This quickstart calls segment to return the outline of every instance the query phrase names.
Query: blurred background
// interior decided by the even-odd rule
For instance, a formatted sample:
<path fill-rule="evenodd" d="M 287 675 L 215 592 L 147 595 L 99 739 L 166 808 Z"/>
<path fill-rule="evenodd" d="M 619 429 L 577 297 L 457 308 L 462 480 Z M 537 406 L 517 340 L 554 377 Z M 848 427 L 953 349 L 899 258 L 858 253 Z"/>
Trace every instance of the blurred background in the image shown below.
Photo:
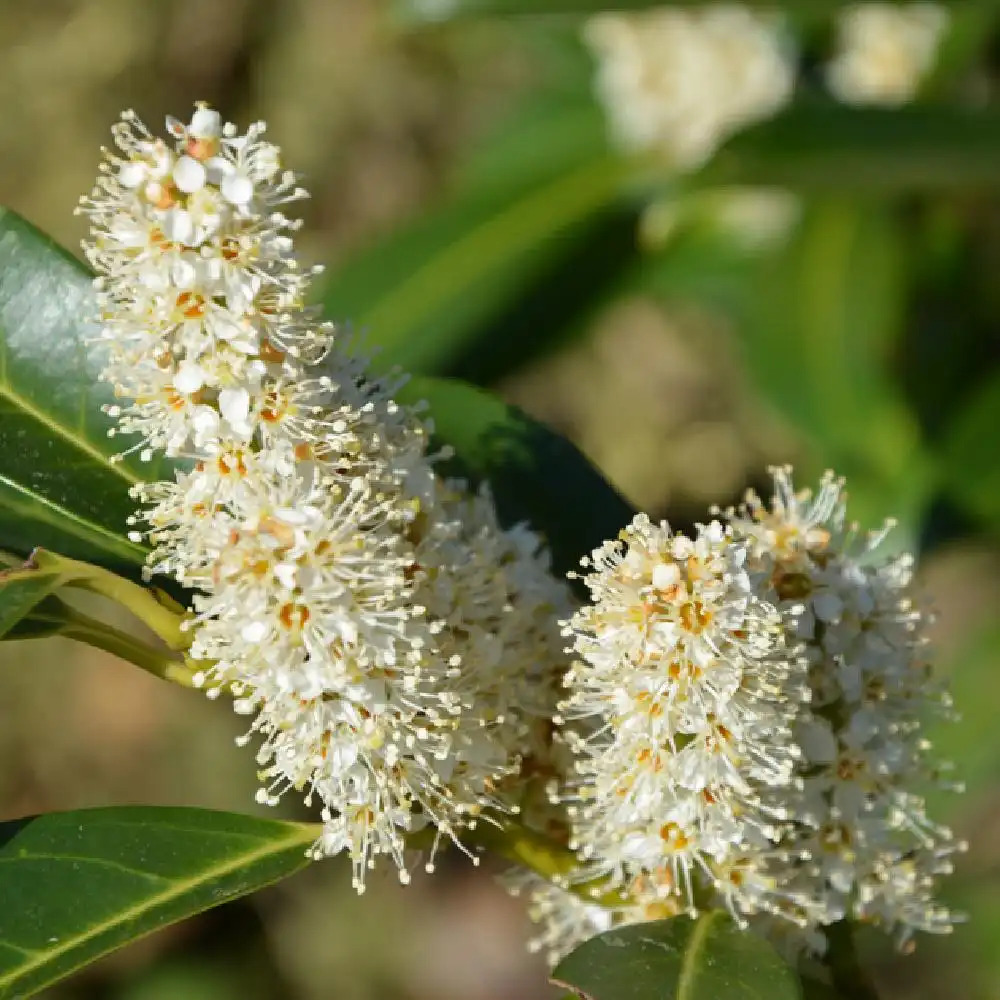
<path fill-rule="evenodd" d="M 950 940 L 921 940 L 914 956 L 898 957 L 878 938 L 866 943 L 883 997 L 915 998 L 1000 998 L 1000 741 L 994 721 L 1000 696 L 1000 283 L 1000 116 L 993 120 L 1000 20 L 988 4 L 961 4 L 915 106 L 890 120 L 843 117 L 817 81 L 833 28 L 815 11 L 792 21 L 801 52 L 797 123 L 721 152 L 705 184 L 615 153 L 591 85 L 595 66 L 574 16 L 447 20 L 451 3 L 413 0 L 403 13 L 382 0 L 159 0 L 48 0 L 40 4 L 0 2 L 0 200 L 73 249 L 83 234 L 72 207 L 93 182 L 100 146 L 121 109 L 132 105 L 153 128 L 203 98 L 239 124 L 262 118 L 310 190 L 301 255 L 329 266 L 318 290 L 330 318 L 350 322 L 379 353 L 376 365 L 466 378 L 488 387 L 570 437 L 636 506 L 683 525 L 765 483 L 768 464 L 794 462 L 803 483 L 829 466 L 848 477 L 853 512 L 866 527 L 897 517 L 896 545 L 919 551 L 921 596 L 935 610 L 938 659 L 965 720 L 934 735 L 942 754 L 955 759 L 969 789 L 963 798 L 934 795 L 936 813 L 972 841 L 945 896 L 972 917 Z M 269 1000 L 532 1000 L 555 996 L 540 960 L 524 951 L 529 928 L 520 906 L 479 870 L 456 859 L 404 890 L 387 876 L 358 899 L 338 861 L 316 865 L 279 886 L 155 935 L 44 994 L 54 1000 Z M 60 808 L 135 802 L 254 810 L 252 756 L 232 746 L 240 722 L 194 693 L 172 688 L 98 652 L 58 640 L 4 645 L 0 666 L 0 819 Z M 988 124 L 962 130 L 966 113 Z"/>

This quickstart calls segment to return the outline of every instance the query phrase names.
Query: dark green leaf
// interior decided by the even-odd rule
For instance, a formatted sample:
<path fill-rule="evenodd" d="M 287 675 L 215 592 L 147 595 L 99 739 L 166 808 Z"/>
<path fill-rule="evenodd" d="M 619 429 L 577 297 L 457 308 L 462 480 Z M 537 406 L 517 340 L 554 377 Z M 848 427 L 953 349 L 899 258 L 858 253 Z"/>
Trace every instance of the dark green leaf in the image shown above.
<path fill-rule="evenodd" d="M 23 555 L 40 545 L 98 564 L 132 572 L 144 562 L 145 550 L 125 537 L 125 522 L 134 505 L 127 494 L 128 487 L 142 478 L 160 478 L 162 470 L 130 460 L 112 464 L 115 445 L 107 439 L 108 423 L 100 407 L 111 398 L 111 389 L 98 381 L 102 357 L 91 341 L 95 328 L 86 321 L 96 312 L 87 270 L 14 213 L 0 207 L 0 453 L 5 457 L 0 474 L 0 546 Z"/>
<path fill-rule="evenodd" d="M 694 920 L 684 917 L 629 926 L 598 935 L 580 946 L 559 964 L 552 975 L 557 984 L 571 987 L 590 1000 L 797 1000 L 802 996 L 796 976 L 762 938 L 738 929 L 724 912 L 714 911 Z"/>
<path fill-rule="evenodd" d="M 472 330 L 461 348 L 457 347 L 440 374 L 489 387 L 587 336 L 595 316 L 626 288 L 634 271 L 642 266 L 642 254 L 637 241 L 638 207 L 621 203 L 603 210 L 590 220 L 580 237 L 567 242 L 567 246 L 512 297 Z"/>
<path fill-rule="evenodd" d="M 33 608 L 30 612 L 7 631 L 3 638 L 8 641 L 47 638 L 63 634 L 69 629 L 72 610 L 57 596 L 49 596 Z"/>
<path fill-rule="evenodd" d="M 832 103 L 802 103 L 769 120 L 735 135 L 719 152 L 700 176 L 707 182 L 763 184 L 812 189 L 896 192 L 906 189 L 944 189 L 966 192 L 971 188 L 993 188 L 1000 184 L 1000 117 L 995 110 L 916 105 L 895 109 L 856 108 Z"/>
<path fill-rule="evenodd" d="M 107 952 L 166 925 L 255 890 L 295 872 L 307 863 L 305 851 L 317 834 L 312 826 L 268 821 L 245 816 L 195 809 L 151 807 L 120 807 L 53 814 L 0 825 L 0 1000 L 26 997 Z"/>
<path fill-rule="evenodd" d="M 832 985 L 813 979 L 804 976 L 801 981 L 801 987 L 803 996 L 803 1000 L 851 1000 L 837 992 Z"/>
<path fill-rule="evenodd" d="M 489 481 L 502 519 L 507 524 L 525 521 L 544 535 L 552 551 L 555 568 L 561 572 L 577 567 L 580 557 L 619 532 L 632 517 L 632 508 L 568 440 L 488 393 L 457 381 L 417 376 L 399 393 L 404 402 L 428 401 L 438 443 L 453 447 L 457 459 L 452 468 L 475 482 Z"/>
<path fill-rule="evenodd" d="M 0 638 L 4 637 L 23 619 L 64 583 L 63 575 L 55 568 L 42 570 L 28 566 L 24 568 L 0 570 Z"/>
<path fill-rule="evenodd" d="M 627 166 L 605 151 L 602 127 L 592 107 L 576 108 L 533 119 L 510 141 L 520 152 L 502 157 L 499 165 L 477 164 L 470 173 L 481 180 L 465 184 L 445 203 L 338 268 L 322 293 L 327 313 L 363 331 L 365 346 L 377 349 L 376 364 L 382 370 L 397 365 L 410 372 L 433 375 L 451 370 L 456 358 L 475 350 L 481 330 L 510 308 L 522 294 L 594 234 L 604 210 L 617 199 Z"/>
<path fill-rule="evenodd" d="M 1000 376 L 995 376 L 976 392 L 954 419 L 942 445 L 942 459 L 945 469 L 945 479 L 953 497 L 970 513 L 981 519 L 995 531 L 1000 532 L 1000 458 L 998 454 L 997 442 L 1000 431 Z"/>

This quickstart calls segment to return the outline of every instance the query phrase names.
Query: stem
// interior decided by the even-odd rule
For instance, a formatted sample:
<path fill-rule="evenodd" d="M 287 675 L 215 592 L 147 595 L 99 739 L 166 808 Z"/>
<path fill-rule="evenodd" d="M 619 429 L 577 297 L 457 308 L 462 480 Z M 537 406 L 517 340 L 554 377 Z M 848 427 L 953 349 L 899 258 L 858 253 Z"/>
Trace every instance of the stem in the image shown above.
<path fill-rule="evenodd" d="M 177 605 L 171 600 L 169 607 L 158 593 L 102 568 L 91 564 L 70 559 L 45 550 L 36 549 L 30 560 L 37 569 L 58 573 L 65 578 L 64 584 L 96 593 L 124 606 L 153 631 L 173 651 L 184 651 L 191 645 L 191 636 L 182 629 L 183 611 L 174 610 Z"/>
<path fill-rule="evenodd" d="M 544 835 L 508 818 L 499 823 L 481 822 L 470 830 L 467 840 L 470 844 L 486 849 L 536 873 L 586 901 L 607 907 L 619 907 L 627 903 L 627 899 L 617 890 L 608 890 L 604 880 L 596 879 L 574 883 L 569 877 L 579 869 L 579 861 L 573 852 Z"/>
<path fill-rule="evenodd" d="M 62 636 L 83 642 L 110 653 L 138 666 L 157 677 L 190 688 L 194 686 L 193 681 L 194 672 L 186 663 L 166 655 L 161 651 L 129 635 L 72 609 L 66 619 L 67 624 L 59 631 Z"/>
<path fill-rule="evenodd" d="M 833 985 L 838 994 L 851 1000 L 879 1000 L 877 992 L 871 980 L 861 965 L 856 950 L 852 928 L 848 920 L 840 920 L 828 926 L 826 930 L 829 946 L 826 963 L 830 971 Z"/>

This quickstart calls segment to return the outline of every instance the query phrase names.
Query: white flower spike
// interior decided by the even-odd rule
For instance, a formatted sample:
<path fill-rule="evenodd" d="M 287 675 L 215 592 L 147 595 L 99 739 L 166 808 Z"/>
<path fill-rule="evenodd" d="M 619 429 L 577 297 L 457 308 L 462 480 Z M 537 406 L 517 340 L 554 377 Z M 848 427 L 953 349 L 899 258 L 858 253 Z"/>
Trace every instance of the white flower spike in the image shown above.
<path fill-rule="evenodd" d="M 937 879 L 951 870 L 951 856 L 965 846 L 928 818 L 918 788 L 930 781 L 954 788 L 921 731 L 921 717 L 929 711 L 950 712 L 948 696 L 931 680 L 924 630 L 927 620 L 916 608 L 911 593 L 912 558 L 878 556 L 887 529 L 862 537 L 847 521 L 843 482 L 825 476 L 816 495 L 794 490 L 789 469 L 778 469 L 770 506 L 751 493 L 743 507 L 685 537 L 642 516 L 584 562 L 591 601 L 567 622 L 577 661 L 566 676 L 565 737 L 576 755 L 575 773 L 565 790 L 583 881 L 599 877 L 624 900 L 601 918 L 592 906 L 553 891 L 534 891 L 544 944 L 555 955 L 599 927 L 718 906 L 770 936 L 789 954 L 823 952 L 823 926 L 848 917 L 881 925 L 907 950 L 916 931 L 949 932 L 957 918 L 934 899 Z"/>
<path fill-rule="evenodd" d="M 567 631 L 579 659 L 565 679 L 571 693 L 566 703 L 567 735 L 577 754 L 576 775 L 568 790 L 575 840 L 588 877 L 604 877 L 627 896 L 672 899 L 694 913 L 732 859 L 776 840 L 785 817 L 783 790 L 794 786 L 797 754 L 790 727 L 804 694 L 805 670 L 786 645 L 777 609 L 755 596 L 755 585 L 746 567 L 747 549 L 719 521 L 700 527 L 693 540 L 639 514 L 617 541 L 605 544 L 584 561 L 592 601 L 569 621 Z M 738 916 L 768 905 L 753 879 L 746 879 L 742 893 L 732 893 L 732 909 Z"/>
<path fill-rule="evenodd" d="M 461 485 L 440 482 L 426 453 L 427 431 L 414 412 L 393 402 L 394 384 L 377 381 L 343 348 L 339 334 L 303 304 L 314 269 L 297 262 L 292 237 L 299 226 L 283 210 L 305 194 L 258 122 L 243 133 L 201 104 L 188 123 L 167 119 L 170 142 L 154 137 L 130 111 L 113 130 L 118 151 L 107 153 L 96 188 L 80 205 L 92 225 L 85 251 L 96 271 L 107 379 L 121 401 L 107 409 L 145 461 L 163 452 L 186 470 L 133 490 L 143 506 L 132 537 L 152 543 L 149 572 L 167 574 L 194 591 L 190 654 L 203 666 L 196 679 L 209 695 L 231 694 L 237 712 L 253 718 L 244 741 L 259 737 L 260 802 L 274 805 L 291 790 L 320 805 L 324 827 L 313 854 L 350 853 L 359 892 L 378 855 L 387 854 L 407 881 L 406 834 L 427 827 L 435 829 L 433 852 L 442 838 L 454 840 L 484 812 L 518 807 L 508 784 L 528 747 L 533 707 L 522 707 L 517 679 L 558 669 L 560 640 L 556 620 L 568 607 L 567 589 L 552 578 L 538 539 L 525 529 L 501 529 L 487 491 L 468 499 Z"/>

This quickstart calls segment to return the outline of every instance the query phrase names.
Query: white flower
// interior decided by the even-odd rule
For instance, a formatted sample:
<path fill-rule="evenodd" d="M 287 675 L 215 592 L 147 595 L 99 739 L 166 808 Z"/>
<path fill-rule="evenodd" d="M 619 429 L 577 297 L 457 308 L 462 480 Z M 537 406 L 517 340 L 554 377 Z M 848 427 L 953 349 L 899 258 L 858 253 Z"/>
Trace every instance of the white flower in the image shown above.
<path fill-rule="evenodd" d="M 797 755 L 789 726 L 804 692 L 795 653 L 785 649 L 778 612 L 756 596 L 745 563 L 747 551 L 718 521 L 701 527 L 693 540 L 639 514 L 616 542 L 608 542 L 584 562 L 592 601 L 570 620 L 567 631 L 579 660 L 567 675 L 567 736 L 579 759 L 567 791 L 574 836 L 586 877 L 604 877 L 627 895 L 647 891 L 651 879 L 660 898 L 679 898 L 689 911 L 717 879 L 716 868 L 750 844 L 776 841 L 784 812 L 776 793 L 791 783 Z M 755 905 L 736 896 L 734 912 L 752 912 Z"/>
<path fill-rule="evenodd" d="M 680 169 L 698 168 L 729 135 L 747 125 L 776 113 L 790 98 L 794 82 L 794 60 L 778 20 L 735 5 L 712 5 L 699 10 L 665 8 L 630 14 L 602 13 L 586 23 L 584 38 L 599 60 L 596 91 L 608 114 L 614 138 L 628 151 L 658 150 Z"/>
<path fill-rule="evenodd" d="M 906 103 L 914 97 L 920 84 L 933 66 L 939 44 L 950 22 L 947 7 L 933 3 L 920 2 L 907 4 L 883 3 L 860 3 L 849 6 L 838 15 L 838 51 L 826 68 L 828 86 L 838 98 L 846 103 L 896 106 Z"/>
<path fill-rule="evenodd" d="M 932 781 L 949 788 L 948 767 L 934 760 L 922 730 L 922 716 L 934 710 L 948 714 L 950 700 L 930 676 L 923 616 L 913 604 L 909 556 L 880 557 L 879 548 L 890 526 L 862 537 L 847 521 L 843 483 L 827 474 L 815 495 L 794 490 L 789 469 L 778 469 L 770 505 L 750 493 L 744 506 L 699 529 L 693 541 L 641 516 L 586 561 L 592 601 L 573 616 L 568 628 L 578 659 L 567 676 L 566 739 L 578 758 L 564 790 L 584 880 L 598 877 L 626 901 L 606 914 L 605 922 L 645 920 L 657 915 L 656 904 L 691 909 L 719 905 L 772 940 L 790 957 L 824 951 L 823 927 L 845 917 L 882 925 L 907 949 L 915 931 L 946 933 L 958 919 L 934 899 L 938 881 L 964 846 L 929 818 L 917 789 Z M 554 891 L 541 894 L 542 942 L 556 952 L 599 927 L 592 906 Z"/>
<path fill-rule="evenodd" d="M 528 913 L 532 921 L 539 925 L 539 930 L 528 942 L 529 951 L 542 953 L 551 968 L 580 943 L 611 928 L 629 922 L 624 913 L 584 899 L 570 891 L 527 871 L 518 871 L 505 877 L 504 883 L 511 895 L 527 897 Z"/>
<path fill-rule="evenodd" d="M 931 822 L 915 789 L 940 778 L 947 769 L 933 760 L 921 729 L 922 715 L 949 710 L 949 699 L 931 679 L 923 630 L 927 619 L 915 608 L 911 594 L 912 560 L 909 556 L 879 557 L 878 549 L 889 528 L 863 536 L 847 520 L 843 483 L 827 474 L 816 495 L 794 490 L 789 469 L 774 470 L 775 494 L 769 507 L 751 493 L 744 508 L 728 513 L 734 533 L 751 545 L 748 566 L 767 587 L 761 595 L 781 608 L 787 633 L 802 643 L 809 667 L 812 702 L 794 729 L 802 754 L 803 795 L 789 804 L 790 823 L 764 868 L 814 905 L 805 922 L 815 944 L 815 928 L 846 916 L 883 924 L 905 945 L 915 930 L 948 931 L 956 919 L 932 899 L 936 876 L 950 870 L 949 856 L 961 848 L 947 829 Z"/>
<path fill-rule="evenodd" d="M 435 830 L 431 858 L 441 838 L 454 840 L 483 813 L 519 807 L 509 783 L 529 747 L 531 707 L 521 706 L 527 677 L 553 671 L 561 653 L 557 615 L 569 609 L 565 587 L 552 579 L 539 540 L 524 528 L 502 529 L 487 491 L 468 499 L 459 485 L 440 482 L 426 453 L 427 431 L 416 415 L 391 399 L 396 383 L 375 381 L 304 301 L 313 270 L 298 267 L 291 237 L 297 226 L 280 207 L 304 195 L 257 123 L 241 135 L 207 106 L 198 106 L 189 124 L 167 119 L 174 146 L 152 137 L 130 112 L 114 130 L 119 153 L 110 153 L 92 195 L 81 202 L 93 230 L 84 250 L 96 270 L 107 378 L 122 402 L 108 408 L 119 433 L 136 434 L 142 459 L 161 451 L 187 463 L 174 481 L 143 483 L 132 492 L 144 504 L 132 536 L 152 543 L 149 573 L 169 574 L 194 591 L 190 655 L 203 667 L 195 680 L 211 695 L 230 694 L 237 712 L 253 718 L 242 742 L 259 737 L 260 801 L 272 805 L 291 790 L 320 805 L 324 827 L 313 854 L 350 853 L 357 890 L 379 855 L 389 855 L 406 881 L 405 834 L 428 826 Z"/>

